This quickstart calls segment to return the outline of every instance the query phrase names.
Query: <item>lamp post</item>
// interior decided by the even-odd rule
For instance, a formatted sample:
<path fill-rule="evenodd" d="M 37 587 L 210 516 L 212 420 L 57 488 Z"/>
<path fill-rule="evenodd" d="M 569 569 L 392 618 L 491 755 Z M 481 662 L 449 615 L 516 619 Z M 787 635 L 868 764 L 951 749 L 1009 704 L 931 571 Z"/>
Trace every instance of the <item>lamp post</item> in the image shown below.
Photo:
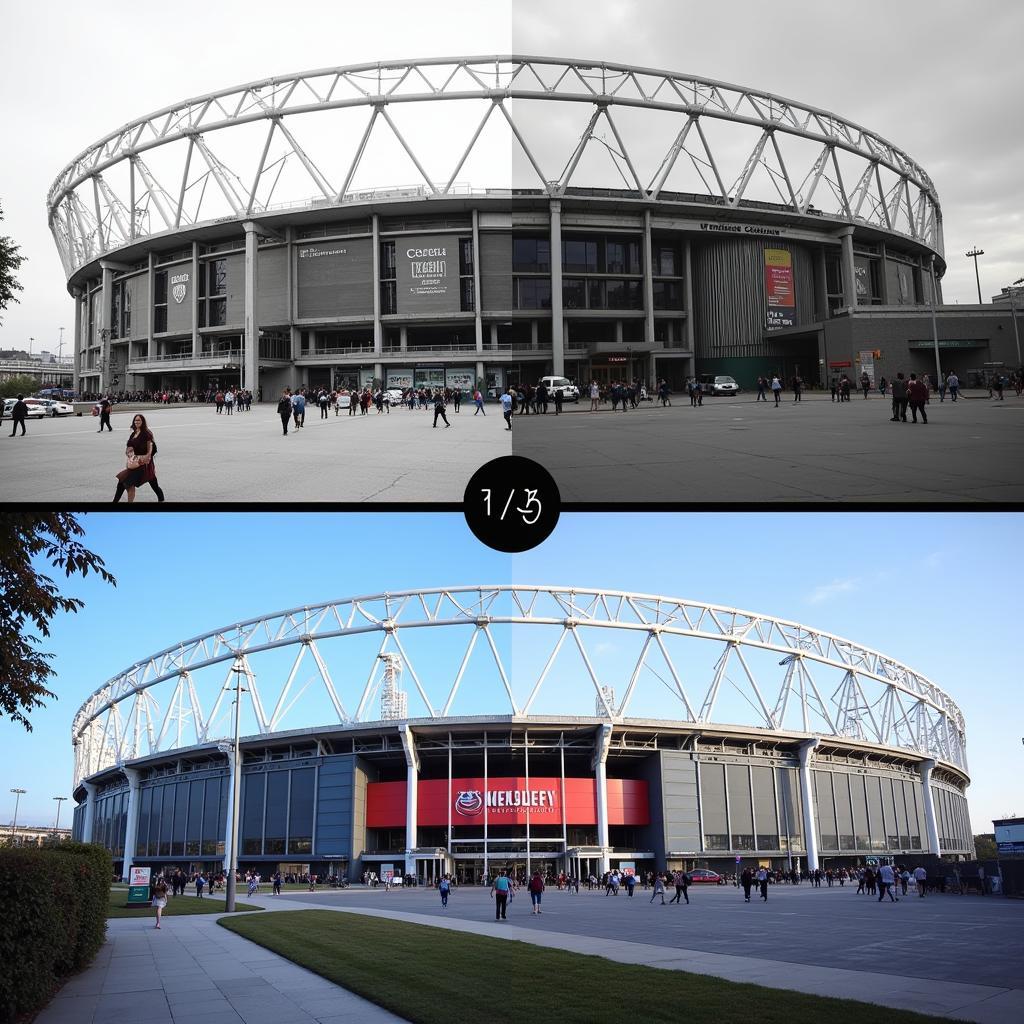
<path fill-rule="evenodd" d="M 238 852 L 239 809 L 241 781 L 240 742 L 240 703 L 242 690 L 241 677 L 245 670 L 241 657 L 236 656 L 232 671 L 235 675 L 233 758 L 233 790 L 231 840 L 229 845 L 228 858 L 229 866 L 227 878 L 225 900 L 225 912 L 235 912 L 236 880 Z"/>
<path fill-rule="evenodd" d="M 30 344 L 29 349 L 29 359 L 31 362 L 33 355 L 34 337 L 30 337 L 29 340 Z"/>
<path fill-rule="evenodd" d="M 978 269 L 978 264 L 977 260 L 979 256 L 984 255 L 984 251 L 977 248 L 975 248 L 965 254 L 969 258 L 973 258 L 976 272 L 976 280 L 978 296 L 978 300 L 979 306 L 982 302 L 980 284 L 980 279 Z"/>
<path fill-rule="evenodd" d="M 930 291 L 930 311 L 932 326 L 934 350 L 936 369 L 936 379 L 935 383 L 937 388 L 942 388 L 942 377 L 937 328 L 937 324 L 935 312 L 935 298 L 936 288 L 934 267 L 935 257 L 933 253 L 930 263 L 931 286 Z"/>
<path fill-rule="evenodd" d="M 16 839 L 17 819 L 19 804 L 21 795 L 24 795 L 27 791 L 22 788 L 13 788 L 9 791 L 16 796 L 16 802 L 12 828 L 12 846 Z"/>
<path fill-rule="evenodd" d="M 63 339 L 63 334 L 65 329 L 63 326 L 59 328 L 60 336 L 59 334 L 58 353 L 58 364 L 60 364 L 62 359 Z"/>
<path fill-rule="evenodd" d="M 52 799 L 57 802 L 57 810 L 54 829 L 55 834 L 59 829 L 59 821 L 61 809 L 61 805 L 67 798 L 63 796 L 56 796 Z"/>
<path fill-rule="evenodd" d="M 1019 333 L 1016 318 L 1016 313 L 1015 298 L 1018 293 L 1019 286 L 1024 282 L 1024 276 L 1013 282 L 1013 285 L 1006 289 L 1004 289 L 1008 296 L 1011 309 L 1011 317 L 1015 338 L 1017 361 L 1018 374 L 1022 367 L 1020 344 Z"/>

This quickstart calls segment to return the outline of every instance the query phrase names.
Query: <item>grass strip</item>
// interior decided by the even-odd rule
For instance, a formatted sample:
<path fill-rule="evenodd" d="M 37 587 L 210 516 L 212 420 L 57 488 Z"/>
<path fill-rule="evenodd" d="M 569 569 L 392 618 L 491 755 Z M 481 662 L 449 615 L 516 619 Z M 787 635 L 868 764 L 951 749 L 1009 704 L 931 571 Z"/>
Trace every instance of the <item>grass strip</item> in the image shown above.
<path fill-rule="evenodd" d="M 819 1024 L 937 1024 L 938 1018 L 855 1001 L 821 997 L 699 975 L 635 965 L 513 941 L 337 911 L 307 910 L 219 920 L 220 925 L 417 1024 L 451 1024 L 452 1020 L 486 1020 L 490 1024 L 546 1024 L 617 1024 L 622 1021 L 724 1024 L 792 1024 L 809 1020 Z M 864 973 L 864 995 L 871 994 L 872 974 Z M 786 965 L 781 969 L 799 971 L 801 965 Z"/>
<path fill-rule="evenodd" d="M 225 913 L 225 900 L 205 897 L 201 899 L 193 896 L 168 897 L 168 902 L 163 912 L 163 917 L 202 914 Z M 128 906 L 126 902 L 127 893 L 124 889 L 112 888 L 109 895 L 107 915 L 108 919 L 150 917 L 155 921 L 155 909 L 147 905 L 139 906 Z M 236 902 L 236 911 L 255 911 L 264 909 L 259 906 Z"/>

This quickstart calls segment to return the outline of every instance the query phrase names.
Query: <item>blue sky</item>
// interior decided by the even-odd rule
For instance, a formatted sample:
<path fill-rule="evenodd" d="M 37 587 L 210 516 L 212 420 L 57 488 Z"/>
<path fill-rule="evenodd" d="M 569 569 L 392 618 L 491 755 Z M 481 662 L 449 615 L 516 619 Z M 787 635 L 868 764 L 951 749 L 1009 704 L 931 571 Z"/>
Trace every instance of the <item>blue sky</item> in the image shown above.
<path fill-rule="evenodd" d="M 182 513 L 140 516 L 93 514 L 83 517 L 88 547 L 100 554 L 119 581 L 116 590 L 91 577 L 60 582 L 87 603 L 81 613 L 57 617 L 45 649 L 54 653 L 56 701 L 32 716 L 32 734 L 6 721 L 0 724 L 0 822 L 9 823 L 14 810 L 10 787 L 26 788 L 19 812 L 20 823 L 53 824 L 56 795 L 70 796 L 72 769 L 70 728 L 76 709 L 94 689 L 136 660 L 186 638 L 259 614 L 340 598 L 403 589 L 510 583 L 609 588 L 707 601 L 793 620 L 863 643 L 915 668 L 948 692 L 965 713 L 971 782 L 969 797 L 975 832 L 988 831 L 992 817 L 1024 812 L 1020 786 L 1022 756 L 1019 670 L 1012 665 L 1023 595 L 1012 565 L 1022 520 L 1017 514 L 814 514 L 564 514 L 551 538 L 533 551 L 511 557 L 489 550 L 472 537 L 461 514 Z M 402 639 L 429 695 L 457 669 L 469 634 L 432 630 L 410 630 Z M 591 712 L 593 693 L 567 643 L 535 709 Z M 485 645 L 479 641 L 469 662 L 458 710 L 466 713 L 500 711 L 500 683 Z M 507 667 L 515 644 L 514 690 L 527 693 L 552 648 L 540 627 L 531 627 L 530 644 L 499 634 L 498 648 Z M 586 642 L 603 682 L 628 676 L 639 652 L 610 634 Z M 652 657 L 630 713 L 674 716 L 663 663 Z M 692 655 L 675 650 L 671 657 L 685 668 L 691 698 L 712 669 L 717 652 Z M 306 724 L 321 723 L 310 659 L 295 679 Z M 731 721 L 742 710 L 738 687 L 716 707 L 716 721 Z M 292 661 L 283 657 L 264 666 L 260 691 L 279 670 L 283 680 Z M 343 661 L 329 664 L 337 686 L 361 689 L 366 677 L 346 681 Z M 418 700 L 407 677 L 411 710 Z"/>

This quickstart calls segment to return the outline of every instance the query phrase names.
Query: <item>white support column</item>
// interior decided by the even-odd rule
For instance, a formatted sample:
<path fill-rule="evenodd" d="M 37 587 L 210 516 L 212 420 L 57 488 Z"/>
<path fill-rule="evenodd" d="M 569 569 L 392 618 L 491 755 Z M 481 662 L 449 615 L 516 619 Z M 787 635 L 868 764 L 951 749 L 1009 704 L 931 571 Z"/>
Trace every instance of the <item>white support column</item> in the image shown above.
<path fill-rule="evenodd" d="M 80 395 L 82 389 L 80 381 L 81 371 L 82 339 L 84 302 L 88 300 L 83 298 L 83 289 L 75 288 L 73 292 L 75 307 L 75 322 L 72 346 L 73 350 L 73 389 Z"/>
<path fill-rule="evenodd" d="M 643 217 L 644 239 L 643 257 L 643 276 L 645 319 L 644 342 L 649 345 L 653 345 L 655 328 L 654 319 L 653 276 L 653 250 L 651 234 L 651 215 L 649 210 L 645 210 Z M 654 382 L 653 377 L 646 382 L 650 385 Z"/>
<path fill-rule="evenodd" d="M 929 759 L 921 762 L 920 771 L 923 794 L 923 805 L 925 820 L 925 827 L 929 852 L 937 856 L 942 854 L 940 844 L 933 797 L 930 784 L 932 772 L 936 765 L 935 760 Z"/>
<path fill-rule="evenodd" d="M 375 360 L 381 359 L 383 350 L 383 331 L 381 317 L 380 275 L 380 245 L 379 218 L 378 214 L 372 214 L 372 235 L 373 311 L 373 349 Z"/>
<path fill-rule="evenodd" d="M 87 793 L 86 809 L 83 822 L 82 838 L 82 842 L 87 843 L 91 843 L 94 826 L 96 803 L 99 790 L 97 785 L 87 782 L 82 783 Z"/>
<path fill-rule="evenodd" d="M 813 753 L 820 741 L 816 738 L 804 742 L 799 749 L 799 775 L 803 820 L 804 838 L 808 872 L 818 868 L 818 838 L 815 831 L 814 822 L 813 790 L 810 767 Z"/>
<path fill-rule="evenodd" d="M 200 284 L 199 276 L 200 272 L 199 253 L 199 246 L 197 242 L 193 242 L 192 249 L 192 278 L 193 284 L 191 295 L 192 343 L 192 360 L 199 360 L 201 351 L 201 342 L 198 324 Z M 201 270 L 206 274 L 208 265 L 204 263 Z"/>
<path fill-rule="evenodd" d="M 551 303 L 552 329 L 552 375 L 560 376 L 564 374 L 565 354 L 565 344 L 563 322 L 561 212 L 561 200 L 551 200 L 550 205 Z"/>
<path fill-rule="evenodd" d="M 258 243 L 257 226 L 254 222 L 248 221 L 243 224 L 245 232 L 245 290 L 243 351 L 244 381 L 243 386 L 256 396 L 259 388 L 258 372 L 259 362 L 259 332 L 256 310 L 256 299 L 258 284 Z"/>
<path fill-rule="evenodd" d="M 126 825 L 122 872 L 122 881 L 128 882 L 129 873 L 133 863 L 137 841 L 140 804 L 140 789 L 141 773 L 135 769 L 123 767 L 122 770 L 127 778 L 129 785 L 129 792 L 126 816 Z"/>
<path fill-rule="evenodd" d="M 228 764 L 228 775 L 229 787 L 227 797 L 224 844 L 223 869 L 226 877 L 231 867 L 230 854 L 232 846 L 232 830 L 235 817 L 234 808 L 234 796 L 236 789 L 240 793 L 241 789 L 235 785 L 235 762 L 233 744 L 225 743 L 218 747 L 227 756 Z"/>
<path fill-rule="evenodd" d="M 857 303 L 853 245 L 852 241 L 853 233 L 853 227 L 846 227 L 841 229 L 837 233 L 841 240 L 841 270 L 844 292 L 843 301 L 845 307 L 855 307 Z"/>
<path fill-rule="evenodd" d="M 597 813 L 597 844 L 601 851 L 600 858 L 602 875 L 610 869 L 610 847 L 609 842 L 606 764 L 613 726 L 608 723 L 600 727 L 595 739 L 595 752 L 593 762 L 595 774 Z"/>
<path fill-rule="evenodd" d="M 95 324 L 97 336 L 100 340 L 99 381 L 98 393 L 102 395 L 109 390 L 111 378 L 111 319 L 113 267 L 105 261 L 101 261 L 102 286 Z"/>
<path fill-rule="evenodd" d="M 415 746 L 415 739 L 410 728 L 406 725 L 401 734 L 402 742 L 407 764 L 406 838 L 405 861 L 405 873 L 415 876 L 416 872 L 415 852 L 417 835 L 418 783 L 419 761 Z"/>
<path fill-rule="evenodd" d="M 482 300 L 481 291 L 480 256 L 479 211 L 474 207 L 472 214 L 473 269 L 474 291 L 474 330 L 475 350 L 479 357 L 483 350 Z"/>

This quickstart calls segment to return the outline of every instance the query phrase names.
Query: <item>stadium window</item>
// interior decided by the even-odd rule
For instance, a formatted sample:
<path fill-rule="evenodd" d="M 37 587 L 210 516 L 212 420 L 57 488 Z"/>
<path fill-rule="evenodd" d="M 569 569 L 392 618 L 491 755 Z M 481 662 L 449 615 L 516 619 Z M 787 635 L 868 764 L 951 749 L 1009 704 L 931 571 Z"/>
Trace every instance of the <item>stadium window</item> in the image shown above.
<path fill-rule="evenodd" d="M 397 310 L 396 287 L 396 280 L 382 280 L 380 286 L 381 312 L 382 315 L 394 314 Z"/>
<path fill-rule="evenodd" d="M 567 239 L 562 242 L 563 256 L 563 270 L 572 273 L 599 273 L 598 254 L 598 245 L 596 240 L 578 239 Z"/>
<path fill-rule="evenodd" d="M 592 279 L 587 281 L 588 301 L 588 308 L 593 309 L 606 309 L 606 281 L 599 279 Z"/>
<path fill-rule="evenodd" d="M 380 270 L 381 280 L 396 279 L 396 270 L 395 241 L 382 241 L 380 249 Z"/>
<path fill-rule="evenodd" d="M 514 308 L 521 309 L 551 309 L 551 286 L 549 278 L 513 278 L 514 292 Z"/>
<path fill-rule="evenodd" d="M 167 331 L 167 271 L 162 271 L 154 274 L 154 332 L 159 334 Z"/>
<path fill-rule="evenodd" d="M 474 274 L 474 261 L 473 240 L 464 238 L 459 240 L 460 275 L 465 276 Z"/>
<path fill-rule="evenodd" d="M 550 271 L 550 243 L 547 239 L 525 238 L 515 238 L 513 242 L 513 272 L 532 272 L 545 273 Z"/>
<path fill-rule="evenodd" d="M 460 284 L 460 307 L 461 311 L 475 311 L 474 290 L 474 278 L 470 276 L 461 279 Z"/>
<path fill-rule="evenodd" d="M 563 307 L 566 309 L 582 309 L 586 308 L 586 300 L 585 283 L 583 279 L 563 279 Z"/>
<path fill-rule="evenodd" d="M 661 281 L 655 280 L 653 284 L 653 300 L 655 309 L 682 309 L 682 289 L 679 281 Z"/>
<path fill-rule="evenodd" d="M 655 271 L 656 275 L 669 277 L 680 276 L 680 262 L 677 248 L 671 244 L 657 243 L 654 249 Z"/>

